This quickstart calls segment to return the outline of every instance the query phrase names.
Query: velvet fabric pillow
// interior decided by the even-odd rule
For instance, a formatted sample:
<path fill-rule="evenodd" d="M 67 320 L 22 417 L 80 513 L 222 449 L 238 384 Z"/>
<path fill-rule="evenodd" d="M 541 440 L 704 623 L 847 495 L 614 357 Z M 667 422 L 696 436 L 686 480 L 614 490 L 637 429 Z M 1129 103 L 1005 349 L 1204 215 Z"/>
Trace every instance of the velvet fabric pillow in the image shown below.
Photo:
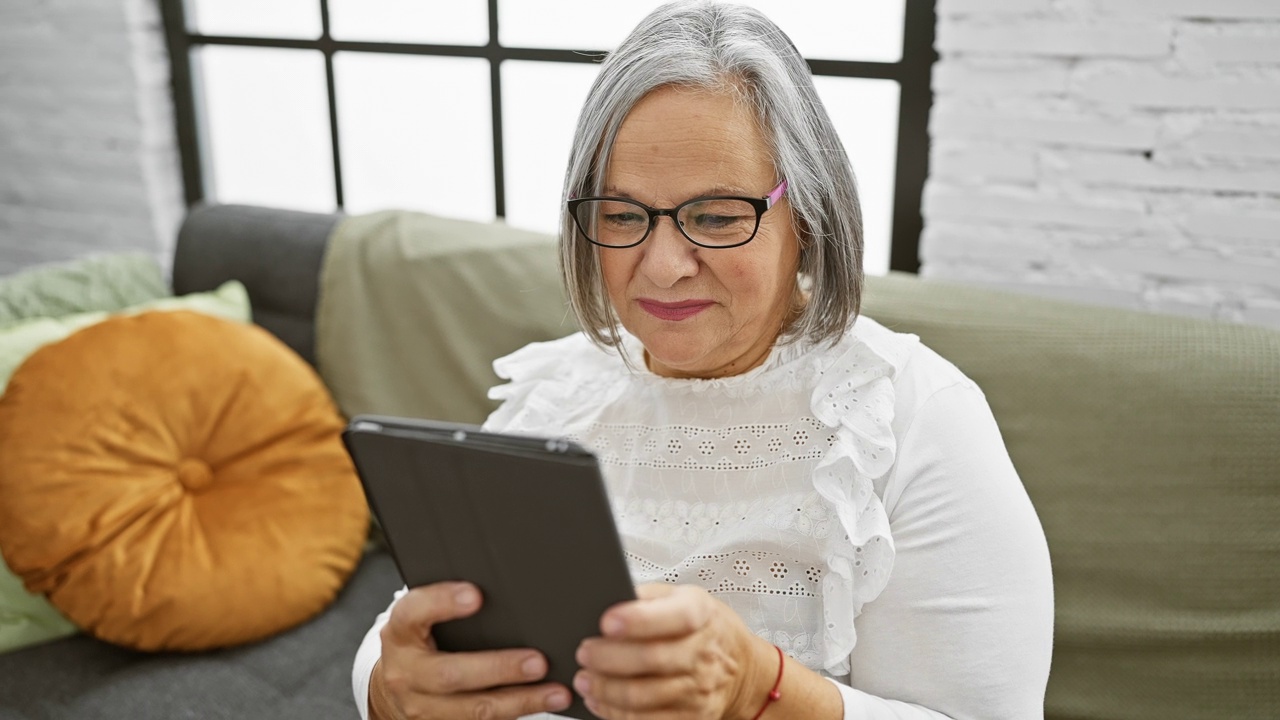
<path fill-rule="evenodd" d="M 359 561 L 369 518 L 360 485 L 339 436 L 344 424 L 322 383 L 308 365 L 264 329 L 179 310 L 112 318 L 38 350 L 15 371 L 0 404 L 0 548 L 29 591 L 43 593 L 72 622 L 103 640 L 142 650 L 198 650 L 259 640 L 312 617 L 328 605 Z"/>
<path fill-rule="evenodd" d="M 78 629 L 58 612 L 43 595 L 29 592 L 0 558 L 0 653 L 75 633 Z M 53 317 L 45 316 L 23 319 L 0 328 L 0 396 L 4 391 L 13 372 L 40 347 L 62 340 L 77 331 L 108 319 L 112 313 L 102 310 Z M 154 299 L 126 308 L 122 313 L 133 314 L 154 310 L 191 310 L 244 323 L 250 322 L 251 310 L 246 288 L 239 281 L 227 281 L 215 291 Z M 74 285 L 90 288 L 114 286 L 111 282 L 90 280 L 96 275 L 65 274 L 61 267 L 44 271 L 31 271 L 24 282 L 44 282 L 43 278 L 56 277 L 68 281 L 59 287 Z M 135 274 L 146 274 L 147 263 L 107 257 L 102 259 L 95 265 L 87 260 L 73 267 L 82 269 L 92 266 L 113 267 L 117 271 L 106 276 L 115 280 Z M 69 291 L 56 293 L 50 290 L 46 295 L 68 301 Z M 121 290 L 110 297 L 126 296 L 129 291 Z M 6 286 L 0 281 L 0 295 L 4 294 Z M 73 283 L 67 278 L 77 278 L 85 282 Z M 24 306 L 30 308 L 35 301 L 27 300 Z M 131 292 L 146 294 L 145 289 Z"/>

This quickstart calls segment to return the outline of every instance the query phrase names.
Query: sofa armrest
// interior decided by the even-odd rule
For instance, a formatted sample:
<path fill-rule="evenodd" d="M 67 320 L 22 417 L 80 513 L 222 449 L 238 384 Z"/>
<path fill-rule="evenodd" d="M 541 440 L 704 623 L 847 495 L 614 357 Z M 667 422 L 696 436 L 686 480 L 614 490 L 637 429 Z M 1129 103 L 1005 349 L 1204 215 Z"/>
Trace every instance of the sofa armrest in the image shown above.
<path fill-rule="evenodd" d="M 321 266 L 330 233 L 342 215 L 314 213 L 240 205 L 214 205 L 195 208 L 185 219 L 179 233 L 175 250 L 172 282 L 175 293 L 182 294 L 212 290 L 228 280 L 237 279 L 247 287 L 255 321 L 286 343 L 310 363 L 315 364 L 314 322 Z"/>

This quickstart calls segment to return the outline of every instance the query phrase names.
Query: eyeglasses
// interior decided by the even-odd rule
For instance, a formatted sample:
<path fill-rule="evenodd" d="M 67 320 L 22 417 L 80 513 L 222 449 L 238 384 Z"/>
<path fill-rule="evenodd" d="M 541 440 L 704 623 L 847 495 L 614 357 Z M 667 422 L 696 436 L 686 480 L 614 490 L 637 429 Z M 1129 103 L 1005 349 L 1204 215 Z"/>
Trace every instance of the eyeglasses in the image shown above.
<path fill-rule="evenodd" d="M 640 244 L 646 239 L 661 216 L 671 217 L 682 234 L 691 242 L 701 247 L 719 249 L 738 247 L 751 241 L 757 233 L 762 215 L 778 202 L 786 191 L 788 184 L 785 179 L 763 198 L 716 196 L 695 198 L 669 209 L 652 208 L 631 199 L 615 197 L 591 197 L 569 200 L 566 207 L 582 234 L 593 244 L 611 248 L 629 248 Z"/>

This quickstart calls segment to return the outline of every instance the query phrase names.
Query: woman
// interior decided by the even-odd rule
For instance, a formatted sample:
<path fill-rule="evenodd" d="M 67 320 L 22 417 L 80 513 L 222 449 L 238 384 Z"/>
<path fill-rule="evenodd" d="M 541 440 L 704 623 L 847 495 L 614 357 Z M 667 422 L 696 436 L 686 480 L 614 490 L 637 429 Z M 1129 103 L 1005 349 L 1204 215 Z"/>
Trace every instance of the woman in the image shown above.
<path fill-rule="evenodd" d="M 561 267 L 583 333 L 527 347 L 495 364 L 510 383 L 493 390 L 504 403 L 486 423 L 491 430 L 571 437 L 596 451 L 601 462 L 640 598 L 605 612 L 599 636 L 581 644 L 574 686 L 602 718 L 1041 718 L 1051 650 L 1052 590 L 1045 539 L 980 389 L 913 336 L 897 334 L 857 314 L 862 283 L 861 223 L 853 175 L 803 60 L 783 33 L 756 11 L 707 1 L 659 7 L 606 60 L 582 111 L 567 172 Z M 529 648 L 464 655 L 434 652 L 431 625 L 476 612 L 482 600 L 470 584 L 444 583 L 402 592 L 369 632 L 353 669 L 357 703 L 369 718 L 510 718 L 568 707 L 568 688 L 544 683 L 545 659 Z"/>

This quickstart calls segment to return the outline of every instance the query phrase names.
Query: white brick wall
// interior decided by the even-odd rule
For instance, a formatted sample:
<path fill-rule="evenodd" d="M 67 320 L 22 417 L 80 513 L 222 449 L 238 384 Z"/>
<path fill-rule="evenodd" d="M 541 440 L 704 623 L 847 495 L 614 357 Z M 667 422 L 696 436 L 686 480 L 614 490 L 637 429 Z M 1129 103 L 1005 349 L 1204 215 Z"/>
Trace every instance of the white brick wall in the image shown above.
<path fill-rule="evenodd" d="M 1280 327 L 1280 0 L 938 0 L 937 48 L 942 58 L 935 68 L 930 179 L 926 187 L 922 274 L 931 277 L 982 283 L 1051 296 Z"/>
<path fill-rule="evenodd" d="M 0 3 L 0 275 L 35 264 L 120 249 L 141 249 L 166 260 L 183 210 L 181 181 L 174 137 L 167 58 L 157 0 L 12 0 Z"/>

